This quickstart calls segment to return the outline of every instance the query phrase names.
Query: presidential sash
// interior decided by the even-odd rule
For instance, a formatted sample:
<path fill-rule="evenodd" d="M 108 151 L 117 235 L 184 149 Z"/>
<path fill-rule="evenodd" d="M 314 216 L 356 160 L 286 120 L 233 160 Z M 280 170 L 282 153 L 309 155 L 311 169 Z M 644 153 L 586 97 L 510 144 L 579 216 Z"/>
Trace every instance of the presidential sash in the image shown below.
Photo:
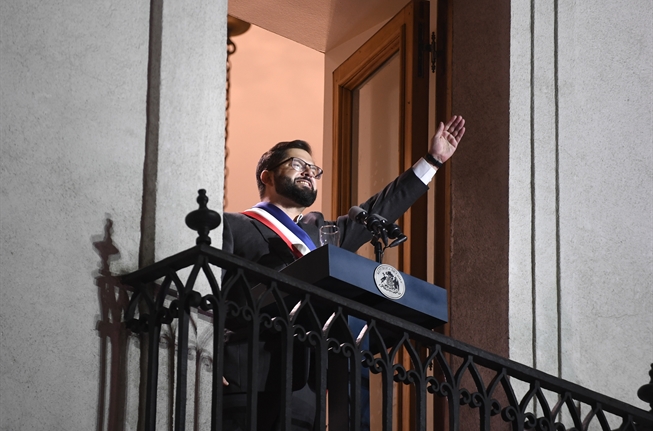
<path fill-rule="evenodd" d="M 316 248 L 313 242 L 305 231 L 300 228 L 287 214 L 273 204 L 266 202 L 262 202 L 247 210 L 241 213 L 262 223 L 276 233 L 286 244 L 292 252 L 297 259 L 308 253 Z"/>

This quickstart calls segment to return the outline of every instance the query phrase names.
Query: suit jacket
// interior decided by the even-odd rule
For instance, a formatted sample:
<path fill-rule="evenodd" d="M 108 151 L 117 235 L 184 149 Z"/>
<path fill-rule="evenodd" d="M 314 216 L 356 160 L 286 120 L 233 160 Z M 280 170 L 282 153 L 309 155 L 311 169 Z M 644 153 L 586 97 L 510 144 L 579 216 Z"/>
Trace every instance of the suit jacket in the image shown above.
<path fill-rule="evenodd" d="M 240 213 L 225 213 L 223 219 L 223 250 L 273 269 L 281 270 L 296 259 L 283 240 L 269 228 L 258 221 Z M 398 177 L 381 191 L 360 205 L 365 210 L 370 214 L 379 214 L 391 222 L 395 221 L 421 196 L 429 189 L 410 169 Z M 227 393 L 244 391 L 246 387 L 246 345 L 230 342 L 225 350 L 225 376 L 230 383 L 226 388 Z M 275 358 L 278 358 L 278 344 L 267 340 L 260 343 L 259 372 L 260 391 L 272 390 L 278 387 L 279 374 Z M 371 233 L 363 226 L 349 219 L 348 215 L 342 215 L 334 222 L 339 226 L 341 247 L 353 252 L 372 239 Z M 310 212 L 301 219 L 298 224 L 308 234 L 315 244 L 319 246 L 319 228 L 327 224 L 322 213 Z M 294 375 L 306 375 L 306 370 L 296 369 Z M 294 364 L 298 365 L 302 361 L 295 357 Z"/>
<path fill-rule="evenodd" d="M 285 243 L 270 229 L 258 221 L 239 213 L 225 213 L 223 219 L 223 250 L 273 269 L 280 270 L 294 261 L 295 257 Z M 379 214 L 391 222 L 395 221 L 422 195 L 429 189 L 410 169 L 389 184 L 381 191 L 360 205 L 364 209 L 371 214 Z M 350 220 L 346 214 L 336 220 L 340 233 L 341 247 L 353 252 L 372 239 L 371 233 L 363 226 Z M 298 224 L 311 238 L 315 244 L 319 246 L 319 228 L 327 224 L 322 213 L 316 212 L 310 212 L 302 218 Z"/>

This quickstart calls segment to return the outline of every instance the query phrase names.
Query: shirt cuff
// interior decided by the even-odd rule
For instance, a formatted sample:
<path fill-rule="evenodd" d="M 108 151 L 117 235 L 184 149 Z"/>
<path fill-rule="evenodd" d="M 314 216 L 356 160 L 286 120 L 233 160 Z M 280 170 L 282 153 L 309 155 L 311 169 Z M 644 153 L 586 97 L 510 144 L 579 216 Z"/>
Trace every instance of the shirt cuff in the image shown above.
<path fill-rule="evenodd" d="M 417 177 L 426 185 L 428 185 L 436 173 L 437 169 L 423 158 L 420 158 L 413 166 L 412 168 Z"/>

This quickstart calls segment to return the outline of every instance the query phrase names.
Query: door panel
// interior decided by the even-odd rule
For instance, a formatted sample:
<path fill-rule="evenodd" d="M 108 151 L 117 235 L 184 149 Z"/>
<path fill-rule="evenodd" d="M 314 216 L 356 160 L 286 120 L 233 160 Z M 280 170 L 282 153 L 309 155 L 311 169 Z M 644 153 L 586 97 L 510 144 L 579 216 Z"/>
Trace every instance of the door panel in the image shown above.
<path fill-rule="evenodd" d="M 427 48 L 429 42 L 429 3 L 424 1 L 412 1 L 334 71 L 334 172 L 338 172 L 333 181 L 333 214 L 346 214 L 351 206 L 358 204 L 407 169 L 426 152 L 428 141 L 428 114 L 429 76 Z M 414 276 L 426 279 L 427 273 L 427 241 L 428 211 L 424 196 L 398 221 L 409 241 L 392 252 L 385 261 Z M 372 252 L 369 245 L 363 252 L 369 257 Z"/>
<path fill-rule="evenodd" d="M 397 161 L 402 156 L 398 150 L 400 142 L 399 130 L 400 124 L 397 113 L 401 112 L 400 83 L 401 66 L 398 54 L 395 54 L 361 85 L 353 91 L 352 131 L 352 202 L 361 203 L 384 187 L 401 173 Z M 399 265 L 397 247 L 385 251 L 384 262 L 396 267 Z M 361 249 L 358 253 L 372 260 L 375 259 L 373 248 L 369 246 Z"/>

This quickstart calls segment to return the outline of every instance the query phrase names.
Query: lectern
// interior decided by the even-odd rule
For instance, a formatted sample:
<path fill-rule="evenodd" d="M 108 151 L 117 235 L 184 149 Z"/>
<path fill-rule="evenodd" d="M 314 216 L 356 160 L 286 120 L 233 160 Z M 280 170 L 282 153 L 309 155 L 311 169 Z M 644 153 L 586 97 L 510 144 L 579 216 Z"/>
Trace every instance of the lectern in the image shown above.
<path fill-rule="evenodd" d="M 376 262 L 335 246 L 325 245 L 304 256 L 281 271 L 286 274 L 337 294 L 357 301 L 429 329 L 442 325 L 448 321 L 447 293 L 445 289 L 393 269 L 387 265 L 381 266 Z"/>

